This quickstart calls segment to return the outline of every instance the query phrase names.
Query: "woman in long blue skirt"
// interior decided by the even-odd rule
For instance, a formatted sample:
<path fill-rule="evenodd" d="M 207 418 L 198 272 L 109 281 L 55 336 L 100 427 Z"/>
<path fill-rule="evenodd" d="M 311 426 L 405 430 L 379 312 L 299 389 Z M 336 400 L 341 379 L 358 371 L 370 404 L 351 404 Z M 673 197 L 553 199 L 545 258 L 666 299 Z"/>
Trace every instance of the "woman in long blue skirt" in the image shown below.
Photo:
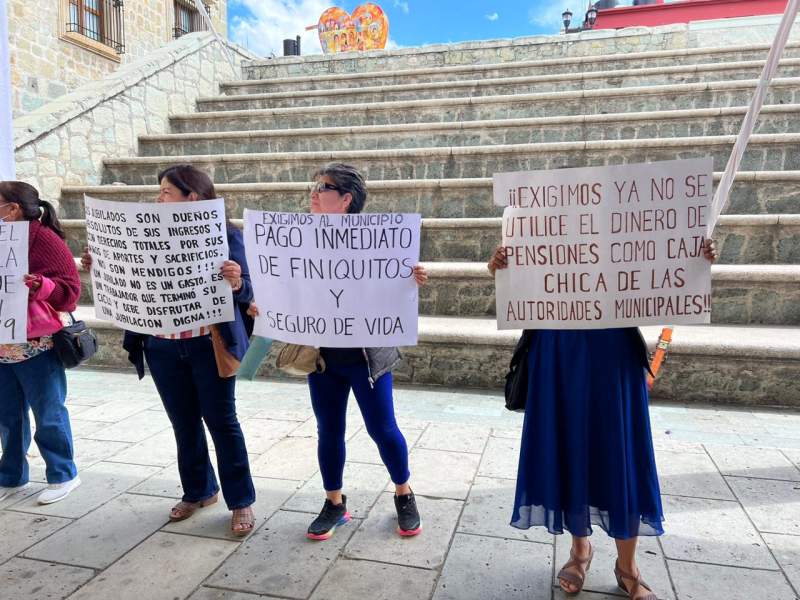
<path fill-rule="evenodd" d="M 552 534 L 571 533 L 572 539 L 570 558 L 558 574 L 559 584 L 570 595 L 581 591 L 594 554 L 589 538 L 595 527 L 599 527 L 615 540 L 618 552 L 615 573 L 619 587 L 635 600 L 657 600 L 657 596 L 641 578 L 635 556 L 638 537 L 663 535 L 663 514 L 649 419 L 646 379 L 648 364 L 644 340 L 636 327 L 592 330 L 533 330 L 528 332 L 529 348 L 527 363 L 529 383 L 520 453 L 515 501 L 510 525 L 522 529 L 543 525 Z M 504 248 L 499 247 L 488 264 L 490 272 L 507 266 Z M 705 250 L 705 257 L 713 262 L 716 256 L 713 242 L 708 240 Z"/>

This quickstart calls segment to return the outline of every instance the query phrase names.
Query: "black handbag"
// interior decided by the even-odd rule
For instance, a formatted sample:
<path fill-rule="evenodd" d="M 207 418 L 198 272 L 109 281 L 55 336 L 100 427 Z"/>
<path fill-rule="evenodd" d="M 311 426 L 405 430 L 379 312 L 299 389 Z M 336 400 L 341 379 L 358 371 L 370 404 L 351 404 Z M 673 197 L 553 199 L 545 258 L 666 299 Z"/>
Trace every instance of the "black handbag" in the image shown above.
<path fill-rule="evenodd" d="M 528 393 L 528 385 L 529 377 L 527 365 L 527 359 L 530 347 L 532 336 L 532 332 L 525 330 L 518 341 L 511 358 L 509 366 L 509 370 L 505 378 L 505 405 L 506 409 L 516 412 L 524 412 Z"/>
<path fill-rule="evenodd" d="M 91 358 L 97 351 L 98 344 L 96 334 L 88 327 L 84 321 L 76 321 L 74 317 L 70 312 L 71 323 L 52 335 L 55 352 L 64 367 L 68 369 L 76 367 Z"/>

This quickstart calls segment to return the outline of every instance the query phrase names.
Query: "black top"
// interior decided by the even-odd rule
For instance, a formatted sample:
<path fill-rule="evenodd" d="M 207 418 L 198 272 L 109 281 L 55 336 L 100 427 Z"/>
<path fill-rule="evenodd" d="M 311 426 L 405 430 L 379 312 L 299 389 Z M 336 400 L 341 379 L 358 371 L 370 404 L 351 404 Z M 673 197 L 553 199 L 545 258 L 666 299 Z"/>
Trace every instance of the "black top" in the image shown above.
<path fill-rule="evenodd" d="M 326 364 L 344 366 L 349 366 L 361 363 L 365 363 L 366 359 L 362 348 L 332 348 L 320 347 L 320 353 Z"/>

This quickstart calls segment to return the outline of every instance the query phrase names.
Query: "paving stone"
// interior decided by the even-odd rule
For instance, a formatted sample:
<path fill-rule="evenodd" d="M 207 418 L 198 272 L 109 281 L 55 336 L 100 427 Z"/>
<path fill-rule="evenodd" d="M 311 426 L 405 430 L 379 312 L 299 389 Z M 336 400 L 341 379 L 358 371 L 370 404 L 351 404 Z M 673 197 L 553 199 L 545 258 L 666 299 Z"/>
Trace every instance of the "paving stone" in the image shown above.
<path fill-rule="evenodd" d="M 512 439 L 500 438 L 489 438 L 477 475 L 487 477 L 511 479 L 516 479 L 520 452 L 520 437 Z"/>
<path fill-rule="evenodd" d="M 255 454 L 262 454 L 283 438 L 299 426 L 296 422 L 282 420 L 262 419 L 255 419 L 249 418 L 242 421 L 241 424 L 244 435 L 248 453 Z"/>
<path fill-rule="evenodd" d="M 3 511 L 0 515 L 0 559 L 0 563 L 9 559 L 58 530 L 70 524 L 71 520 L 63 518 Z"/>
<path fill-rule="evenodd" d="M 347 557 L 432 569 L 438 568 L 444 561 L 452 535 L 463 506 L 463 502 L 449 499 L 438 499 L 416 496 L 422 523 L 423 532 L 411 538 L 403 538 L 396 533 L 397 520 L 392 493 L 385 493 L 379 499 L 366 520 L 362 523 L 345 550 Z"/>
<path fill-rule="evenodd" d="M 240 592 L 236 592 L 206 587 L 201 587 L 198 591 L 191 595 L 188 600 L 259 600 L 268 599 L 278 600 L 277 597 L 251 594 Z"/>
<path fill-rule="evenodd" d="M 763 534 L 763 538 L 773 553 L 773 554 L 800 598 L 800 536 L 781 535 L 773 534 Z"/>
<path fill-rule="evenodd" d="M 282 439 L 274 445 L 257 460 L 251 464 L 251 473 L 255 476 L 280 479 L 299 480 L 305 480 L 309 478 L 318 470 L 317 457 L 317 442 L 316 438 L 296 437 Z"/>
<path fill-rule="evenodd" d="M 394 600 L 398 598 L 421 599 L 430 598 L 437 576 L 436 572 L 407 567 L 363 561 L 350 560 L 342 558 L 338 560 L 328 572 L 309 600 L 338 600 L 362 598 L 372 600 Z"/>
<path fill-rule="evenodd" d="M 275 406 L 263 409 L 250 418 L 261 419 L 284 420 L 298 422 L 303 422 L 314 416 L 310 404 L 306 407 L 279 407 Z M 307 387 L 305 390 L 307 399 Z"/>
<path fill-rule="evenodd" d="M 241 540 L 230 533 L 231 513 L 227 508 L 221 495 L 219 501 L 215 504 L 197 512 L 190 518 L 180 522 L 168 523 L 163 529 L 164 531 L 215 538 Z M 255 528 L 259 527 L 273 515 L 296 491 L 300 483 L 295 481 L 259 478 L 253 478 L 256 494 L 256 500 L 253 508 L 255 515 Z M 170 500 L 170 505 L 175 504 Z"/>
<path fill-rule="evenodd" d="M 208 579 L 207 584 L 232 590 L 302 599 L 307 598 L 335 560 L 357 526 L 356 520 L 338 529 L 332 538 L 321 543 L 309 540 L 304 536 L 308 525 L 308 514 L 285 511 L 278 511 L 258 531 L 251 535 L 231 557 Z"/>
<path fill-rule="evenodd" d="M 360 432 L 364 425 L 362 415 L 355 409 L 351 406 L 346 415 L 345 439 L 349 440 L 354 436 Z M 318 431 L 316 418 L 312 416 L 299 426 L 292 430 L 290 434 L 293 437 L 305 437 L 317 439 L 318 435 Z"/>
<path fill-rule="evenodd" d="M 383 465 L 377 446 L 364 427 L 346 442 L 346 462 L 366 463 L 370 464 Z M 413 449 L 422 433 L 421 429 L 402 429 L 401 431 L 405 439 L 409 450 Z"/>
<path fill-rule="evenodd" d="M 723 475 L 793 481 L 800 481 L 800 472 L 784 454 L 779 449 L 762 448 L 709 446 L 708 452 Z"/>
<path fill-rule="evenodd" d="M 344 485 L 343 490 L 347 497 L 347 505 L 349 513 L 356 518 L 365 518 L 378 497 L 384 490 L 390 477 L 384 465 L 377 465 L 353 463 L 346 463 L 343 478 Z M 287 503 L 286 508 L 290 510 L 312 513 L 316 514 L 320 511 L 324 502 L 325 496 L 321 475 L 317 473 L 303 485 Z"/>
<path fill-rule="evenodd" d="M 662 499 L 667 517 L 667 535 L 663 536 L 661 542 L 667 558 L 734 566 L 747 565 L 752 568 L 777 569 L 777 565 L 771 556 L 764 542 L 739 504 L 735 502 L 667 496 Z"/>
<path fill-rule="evenodd" d="M 129 494 L 122 494 L 40 542 L 25 552 L 24 557 L 98 569 L 104 569 L 165 524 L 168 519 L 168 514 L 173 502 L 169 499 Z M 89 544 L 75 543 L 79 540 L 92 540 Z"/>
<path fill-rule="evenodd" d="M 130 444 L 126 442 L 106 441 L 80 438 L 74 440 L 73 444 L 74 448 L 74 460 L 79 472 L 107 459 L 112 457 L 119 452 L 128 448 Z"/>
<path fill-rule="evenodd" d="M 46 486 L 45 483 L 31 482 L 27 487 L 3 499 L 0 503 L 0 510 L 17 503 L 28 497 L 39 494 Z"/>
<path fill-rule="evenodd" d="M 91 438 L 93 433 L 94 433 L 109 426 L 107 422 L 99 421 L 90 421 L 72 417 L 72 412 L 70 409 L 70 426 L 72 433 L 73 439 L 84 438 Z"/>
<path fill-rule="evenodd" d="M 514 528 L 509 525 L 513 508 L 515 492 L 515 484 L 514 480 L 476 477 L 468 497 L 458 528 L 459 532 L 472 534 L 546 543 L 553 543 L 553 537 L 545 528 L 535 527 L 525 530 Z"/>
<path fill-rule="evenodd" d="M 727 479 L 737 497 L 759 531 L 772 533 L 800 535 L 800 483 L 730 477 Z"/>
<path fill-rule="evenodd" d="M 673 452 L 663 451 L 656 454 L 657 465 L 661 490 L 662 494 L 677 495 L 727 500 L 735 499 L 713 462 L 708 455 L 702 455 L 690 452 Z"/>
<path fill-rule="evenodd" d="M 48 563 L 20 558 L 15 558 L 0 566 L 0 598 L 9 599 L 27 599 L 34 600 L 61 599 L 66 597 L 94 576 L 94 570 L 56 564 Z"/>
<path fill-rule="evenodd" d="M 754 569 L 681 562 L 670 560 L 668 566 L 680 600 L 753 600 L 757 599 L 782 600 L 796 600 L 796 596 L 782 574 L 774 571 L 760 571 Z"/>
<path fill-rule="evenodd" d="M 183 489 L 180 480 L 177 462 L 156 471 L 153 475 L 140 483 L 131 489 L 131 493 L 158 496 L 179 499 L 183 498 Z"/>
<path fill-rule="evenodd" d="M 800 449 L 782 449 L 782 453 L 794 464 L 796 468 L 800 469 Z"/>
<path fill-rule="evenodd" d="M 81 420 L 100 421 L 111 423 L 115 423 L 155 406 L 159 406 L 161 402 L 147 401 L 133 401 L 129 398 L 121 398 L 117 395 L 107 394 L 106 397 L 113 397 L 115 399 L 96 406 L 89 410 L 83 412 L 81 415 Z"/>
<path fill-rule="evenodd" d="M 165 467 L 175 463 L 177 459 L 177 449 L 173 430 L 170 428 L 150 437 L 111 456 L 108 460 L 112 462 L 117 462 Z"/>
<path fill-rule="evenodd" d="M 71 419 L 79 415 L 83 412 L 92 408 L 92 406 L 88 404 L 81 404 L 74 401 L 69 401 L 69 397 L 66 403 L 69 413 Z"/>
<path fill-rule="evenodd" d="M 85 470 L 80 473 L 82 484 L 66 498 L 56 503 L 48 505 L 40 505 L 36 502 L 35 497 L 30 497 L 13 506 L 13 509 L 33 513 L 71 518 L 80 518 L 120 494 L 129 490 L 157 471 L 156 467 L 105 462 L 100 462 Z"/>
<path fill-rule="evenodd" d="M 411 473 L 410 481 L 415 493 L 433 497 L 460 499 L 466 499 L 479 465 L 480 455 L 414 448 L 409 455 L 409 466 Z M 390 488 L 394 491 L 394 486 L 390 483 Z"/>
<path fill-rule="evenodd" d="M 461 534 L 456 534 L 436 589 L 433 600 L 481 600 L 489 598 L 536 600 L 551 600 L 550 582 L 553 565 L 553 546 L 527 542 Z"/>
<path fill-rule="evenodd" d="M 234 542 L 157 532 L 91 581 L 72 596 L 71 600 L 162 600 L 172 600 L 186 597 L 235 550 L 238 544 Z"/>
<path fill-rule="evenodd" d="M 654 447 L 656 454 L 663 451 L 703 454 L 707 453 L 702 443 L 673 439 L 668 436 L 657 436 L 654 431 L 653 440 Z"/>
<path fill-rule="evenodd" d="M 503 428 L 493 427 L 491 434 L 492 437 L 505 438 L 511 439 L 513 440 L 520 439 L 521 435 L 521 428 Z"/>
<path fill-rule="evenodd" d="M 142 411 L 93 433 L 92 439 L 135 443 L 140 442 L 158 433 L 171 428 L 170 421 L 163 411 Z"/>
<path fill-rule="evenodd" d="M 604 533 L 601 529 L 597 528 L 596 534 L 591 539 L 595 554 L 586 581 L 585 590 L 613 596 L 622 594 L 617 585 L 613 571 L 615 566 L 617 554 L 615 541 Z M 662 551 L 655 536 L 640 536 L 637 552 L 637 561 L 644 578 L 653 588 L 660 600 L 675 600 Z M 556 574 L 569 559 L 569 552 L 571 545 L 571 536 L 559 534 L 556 538 L 556 559 L 552 582 L 555 587 L 560 588 Z"/>
<path fill-rule="evenodd" d="M 432 423 L 425 431 L 417 443 L 417 447 L 429 449 L 482 454 L 491 428 L 477 426 L 448 424 L 442 423 Z"/>

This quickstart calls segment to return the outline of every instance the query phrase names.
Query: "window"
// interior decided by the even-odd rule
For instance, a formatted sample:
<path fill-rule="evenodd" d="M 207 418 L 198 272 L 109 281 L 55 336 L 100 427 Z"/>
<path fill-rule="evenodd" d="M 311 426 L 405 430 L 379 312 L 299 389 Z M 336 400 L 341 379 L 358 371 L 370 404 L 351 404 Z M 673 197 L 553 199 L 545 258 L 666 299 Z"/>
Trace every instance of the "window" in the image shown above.
<path fill-rule="evenodd" d="M 87 38 L 120 54 L 124 53 L 123 0 L 68 0 L 68 5 L 66 29 L 67 37 L 70 41 L 79 41 L 74 38 L 78 37 Z"/>
<path fill-rule="evenodd" d="M 202 14 L 198 10 L 193 0 L 174 0 L 174 11 L 175 15 L 174 34 L 174 38 L 178 38 L 188 33 L 207 30 L 207 26 Z M 204 4 L 207 13 L 210 12 L 209 6 Z"/>

